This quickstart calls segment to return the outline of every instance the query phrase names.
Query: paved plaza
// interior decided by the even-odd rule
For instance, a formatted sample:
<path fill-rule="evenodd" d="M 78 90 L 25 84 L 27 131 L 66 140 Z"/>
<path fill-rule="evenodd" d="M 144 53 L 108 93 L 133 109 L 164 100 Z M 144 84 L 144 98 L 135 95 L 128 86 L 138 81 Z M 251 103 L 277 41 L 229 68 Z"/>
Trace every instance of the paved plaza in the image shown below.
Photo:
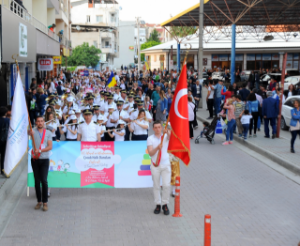
<path fill-rule="evenodd" d="M 299 198 L 300 186 L 243 152 L 234 145 L 230 146 L 221 146 L 222 139 L 216 136 L 216 145 L 211 145 L 203 138 L 197 146 L 191 141 L 192 162 L 189 167 L 181 166 L 181 206 L 182 218 L 153 214 L 154 205 L 151 189 L 52 189 L 48 212 L 36 211 L 33 208 L 36 203 L 34 189 L 30 187 L 30 196 L 26 197 L 26 186 L 24 182 L 24 191 L 10 220 L 0 240 L 0 245 L 10 246 L 15 245 L 110 245 L 114 246 L 121 245 L 154 245 L 158 246 L 171 245 L 203 245 L 203 224 L 205 214 L 210 214 L 212 218 L 212 245 L 238 245 L 245 246 L 249 245 L 272 246 L 296 245 L 300 239 L 299 229 L 300 225 Z M 170 209 L 173 214 L 174 208 L 174 201 L 171 197 Z"/>

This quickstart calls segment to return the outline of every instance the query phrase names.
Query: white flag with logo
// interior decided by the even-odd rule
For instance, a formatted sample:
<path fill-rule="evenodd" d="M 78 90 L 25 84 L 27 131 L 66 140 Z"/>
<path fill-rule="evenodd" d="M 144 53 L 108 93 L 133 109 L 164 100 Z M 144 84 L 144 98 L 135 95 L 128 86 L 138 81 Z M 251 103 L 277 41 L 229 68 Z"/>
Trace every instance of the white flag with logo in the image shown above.
<path fill-rule="evenodd" d="M 4 164 L 4 173 L 9 177 L 13 171 L 20 162 L 25 153 L 27 153 L 28 138 L 27 129 L 29 123 L 28 120 L 28 114 L 24 91 L 19 72 L 18 75 L 14 93 L 12 105 L 11 117 L 6 148 Z"/>

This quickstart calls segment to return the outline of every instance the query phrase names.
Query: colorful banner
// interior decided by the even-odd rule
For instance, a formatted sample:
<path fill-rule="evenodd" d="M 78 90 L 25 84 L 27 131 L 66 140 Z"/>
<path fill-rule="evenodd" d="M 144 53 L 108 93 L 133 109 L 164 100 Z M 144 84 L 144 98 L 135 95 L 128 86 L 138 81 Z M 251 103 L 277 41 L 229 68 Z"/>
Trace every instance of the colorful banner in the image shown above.
<path fill-rule="evenodd" d="M 62 64 L 62 56 L 53 56 L 53 64 L 59 65 L 57 64 Z"/>
<path fill-rule="evenodd" d="M 50 154 L 50 163 L 48 177 L 48 186 L 54 188 L 146 188 L 153 187 L 153 185 L 150 167 L 151 162 L 150 157 L 147 153 L 147 146 L 146 141 L 112 142 L 80 142 L 62 141 L 60 142 L 53 142 L 53 148 Z M 34 187 L 34 177 L 31 165 L 31 141 L 29 141 L 28 164 L 28 187 Z"/>

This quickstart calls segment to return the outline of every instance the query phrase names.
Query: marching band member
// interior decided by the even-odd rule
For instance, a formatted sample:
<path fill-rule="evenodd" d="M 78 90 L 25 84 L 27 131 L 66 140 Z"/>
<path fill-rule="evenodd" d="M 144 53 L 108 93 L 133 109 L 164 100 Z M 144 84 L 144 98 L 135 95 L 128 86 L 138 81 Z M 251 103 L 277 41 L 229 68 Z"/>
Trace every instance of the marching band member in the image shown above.
<path fill-rule="evenodd" d="M 121 90 L 121 97 L 117 100 L 120 100 L 124 102 L 124 104 L 127 100 L 127 94 L 126 90 Z"/>
<path fill-rule="evenodd" d="M 101 141 L 100 132 L 99 126 L 92 121 L 92 110 L 90 109 L 86 109 L 83 111 L 85 122 L 79 125 L 77 133 L 77 141 L 81 141 L 94 142 L 98 141 L 99 142 Z"/>
<path fill-rule="evenodd" d="M 163 130 L 166 134 L 163 140 L 163 143 L 161 143 L 162 139 L 162 124 L 158 121 L 153 122 L 153 128 L 154 134 L 148 137 L 147 142 L 147 148 L 148 152 L 151 157 L 151 163 L 152 163 L 150 167 L 152 176 L 153 184 L 154 201 L 156 205 L 154 212 L 154 214 L 159 214 L 161 211 L 161 205 L 163 205 L 162 209 L 165 215 L 169 215 L 169 210 L 167 204 L 169 203 L 170 191 L 171 170 L 170 165 L 169 155 L 167 151 L 169 143 L 170 135 L 170 130 Z M 156 162 L 157 158 L 160 159 L 159 166 L 155 167 L 154 165 Z M 160 181 L 162 178 L 162 198 L 161 195 L 161 190 Z M 161 151 L 159 157 L 158 156 L 160 149 Z"/>
<path fill-rule="evenodd" d="M 77 120 L 78 123 L 83 123 L 85 121 L 81 113 L 81 110 L 79 109 L 78 108 L 75 112 L 75 113 Z"/>
<path fill-rule="evenodd" d="M 131 133 L 132 131 L 132 140 L 142 141 L 143 140 L 147 140 L 148 136 L 149 123 L 146 118 L 146 115 L 145 110 L 141 109 L 138 114 L 138 115 L 137 119 L 133 120 L 128 126 Z"/>
<path fill-rule="evenodd" d="M 112 106 L 114 109 L 115 111 L 116 109 L 117 108 L 115 103 L 113 102 L 113 98 L 112 94 L 109 94 L 107 97 L 107 103 L 105 105 L 105 112 L 108 112 L 109 107 Z"/>
<path fill-rule="evenodd" d="M 113 113 L 115 110 L 114 106 L 113 105 L 109 105 L 111 106 L 108 106 L 108 112 L 106 125 L 106 129 L 109 130 L 114 129 L 115 127 L 115 123 L 113 117 Z M 114 138 L 111 138 L 109 134 L 107 133 L 105 133 L 105 140 L 108 141 L 114 141 Z"/>
<path fill-rule="evenodd" d="M 130 117 L 131 121 L 137 119 L 139 112 L 142 109 L 144 109 L 146 116 L 146 118 L 150 124 L 152 121 L 152 117 L 149 111 L 143 108 L 144 104 L 144 102 L 143 101 L 139 101 L 137 104 L 137 109 L 133 110 L 130 115 Z"/>
<path fill-rule="evenodd" d="M 86 96 L 85 99 L 85 101 L 86 99 L 88 104 L 85 106 L 87 106 L 91 109 L 93 109 L 94 101 L 94 96 L 90 94 Z"/>
<path fill-rule="evenodd" d="M 48 121 L 49 122 L 45 123 L 46 127 L 46 129 L 50 131 L 52 135 L 52 141 L 56 141 L 56 133 L 58 126 L 58 124 L 56 120 L 55 115 L 53 112 L 50 112 L 48 115 Z"/>
<path fill-rule="evenodd" d="M 100 114 L 98 117 L 97 122 L 99 126 L 100 130 L 101 141 L 105 141 L 105 139 L 104 132 L 106 131 L 106 127 L 104 123 L 105 123 L 105 118 L 104 116 Z"/>
<path fill-rule="evenodd" d="M 75 115 L 72 115 L 68 118 L 70 119 L 69 123 L 64 125 L 62 129 L 62 126 L 59 126 L 59 129 L 61 134 L 65 134 L 66 132 L 66 141 L 77 141 L 77 138 L 78 124 L 76 124 L 74 123 L 78 123 L 77 118 Z M 75 125 L 68 125 L 70 124 L 74 124 Z"/>
<path fill-rule="evenodd" d="M 93 108 L 94 114 L 92 118 L 92 121 L 97 122 L 98 117 L 100 113 L 100 106 L 96 104 L 94 104 Z"/>
<path fill-rule="evenodd" d="M 126 121 L 124 122 L 129 122 L 129 117 L 128 113 L 124 110 L 123 109 L 123 101 L 117 101 L 117 110 L 116 110 L 113 112 L 111 122 L 116 124 L 115 127 L 120 119 Z"/>
<path fill-rule="evenodd" d="M 66 119 L 67 113 L 71 110 L 75 110 L 79 107 L 74 103 L 74 98 L 70 96 L 65 100 L 67 100 L 67 104 L 64 108 L 62 112 L 63 112 L 63 117 L 65 121 Z"/>
<path fill-rule="evenodd" d="M 114 96 L 113 100 L 114 98 L 114 101 L 117 101 L 121 99 L 120 87 L 116 86 L 115 88 L 115 92 Z"/>
<path fill-rule="evenodd" d="M 112 132 L 108 132 L 108 133 L 112 139 L 114 136 L 115 140 L 116 141 L 124 141 L 125 137 L 125 123 L 126 125 L 125 121 L 121 120 L 119 120 L 117 124 L 117 129 L 113 129 Z"/>

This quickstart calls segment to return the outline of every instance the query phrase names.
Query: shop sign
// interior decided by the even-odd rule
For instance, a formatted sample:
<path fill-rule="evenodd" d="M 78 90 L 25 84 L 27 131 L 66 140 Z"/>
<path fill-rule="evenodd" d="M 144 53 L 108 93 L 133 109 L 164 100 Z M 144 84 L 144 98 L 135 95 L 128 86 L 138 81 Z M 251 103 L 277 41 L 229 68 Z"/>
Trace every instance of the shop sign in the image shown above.
<path fill-rule="evenodd" d="M 247 54 L 247 61 L 255 61 L 255 54 Z"/>
<path fill-rule="evenodd" d="M 53 56 L 53 64 L 57 64 L 55 65 L 59 64 L 62 64 L 62 57 L 60 56 Z"/>
<path fill-rule="evenodd" d="M 261 60 L 266 61 L 270 61 L 272 56 L 270 55 L 272 54 L 263 54 L 263 58 L 262 56 L 263 59 Z"/>
<path fill-rule="evenodd" d="M 19 23 L 19 56 L 22 57 L 27 57 L 28 52 L 27 47 L 27 26 L 21 23 Z"/>
<path fill-rule="evenodd" d="M 38 70 L 41 71 L 52 71 L 53 69 L 53 59 L 51 58 L 39 58 L 38 61 Z"/>
<path fill-rule="evenodd" d="M 217 55 L 212 55 L 212 61 L 219 61 L 219 56 Z"/>
<path fill-rule="evenodd" d="M 243 56 L 245 55 L 241 54 L 237 54 L 235 57 L 235 61 L 243 61 Z M 229 61 L 231 61 L 231 56 L 229 56 Z"/>
<path fill-rule="evenodd" d="M 227 54 L 225 55 L 221 55 L 217 56 L 219 57 L 219 61 L 228 61 L 228 55 Z"/>
<path fill-rule="evenodd" d="M 279 60 L 279 54 L 272 54 L 272 60 Z"/>

